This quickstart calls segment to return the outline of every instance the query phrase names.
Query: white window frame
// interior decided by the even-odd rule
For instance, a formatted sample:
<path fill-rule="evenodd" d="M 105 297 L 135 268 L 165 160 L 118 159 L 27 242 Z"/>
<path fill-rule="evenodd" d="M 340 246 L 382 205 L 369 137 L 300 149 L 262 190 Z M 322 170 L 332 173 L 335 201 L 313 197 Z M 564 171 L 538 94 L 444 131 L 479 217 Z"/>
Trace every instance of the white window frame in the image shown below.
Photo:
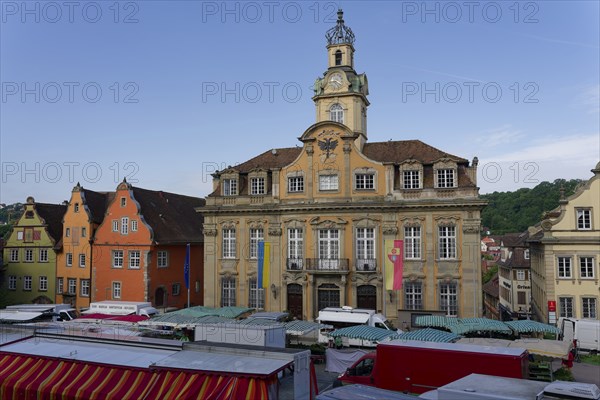
<path fill-rule="evenodd" d="M 288 258 L 295 259 L 303 259 L 303 228 L 288 228 Z"/>
<path fill-rule="evenodd" d="M 266 178 L 264 177 L 254 177 L 250 178 L 250 194 L 253 195 L 265 195 L 266 193 Z"/>
<path fill-rule="evenodd" d="M 131 232 L 137 232 L 138 230 L 138 221 L 136 219 L 132 219 L 131 222 Z"/>
<path fill-rule="evenodd" d="M 405 301 L 405 309 L 410 310 L 423 310 L 423 284 L 420 282 L 406 282 L 404 287 Z"/>
<path fill-rule="evenodd" d="M 572 279 L 573 275 L 573 268 L 572 257 L 568 256 L 560 256 L 556 258 L 557 274 L 558 279 Z"/>
<path fill-rule="evenodd" d="M 249 240 L 249 259 L 258 259 L 258 243 L 264 239 L 264 232 L 262 228 L 250 228 L 249 235 L 250 239 Z"/>
<path fill-rule="evenodd" d="M 123 268 L 124 260 L 124 251 L 122 250 L 112 250 L 112 267 L 115 268 Z"/>
<path fill-rule="evenodd" d="M 114 232 L 118 232 L 120 231 L 119 226 L 119 220 L 112 220 L 112 231 Z"/>
<path fill-rule="evenodd" d="M 335 191 L 339 190 L 339 178 L 337 174 L 324 174 L 319 176 L 319 191 Z"/>
<path fill-rule="evenodd" d="M 375 173 L 355 173 L 355 190 L 375 190 Z"/>
<path fill-rule="evenodd" d="M 84 253 L 80 253 L 79 256 L 79 267 L 84 268 L 86 267 L 86 255 Z"/>
<path fill-rule="evenodd" d="M 68 278 L 67 281 L 67 293 L 70 295 L 76 295 L 77 293 L 77 279 L 75 278 Z"/>
<path fill-rule="evenodd" d="M 457 258 L 457 243 L 456 226 L 452 225 L 442 225 L 438 227 L 438 256 L 440 260 L 453 260 Z"/>
<path fill-rule="evenodd" d="M 437 188 L 453 188 L 457 186 L 456 170 L 452 168 L 441 168 L 436 170 L 436 180 Z"/>
<path fill-rule="evenodd" d="M 598 314 L 597 310 L 597 306 L 598 300 L 594 297 L 583 297 L 581 298 L 582 302 L 582 318 L 598 319 L 597 318 Z"/>
<path fill-rule="evenodd" d="M 265 310 L 265 292 L 264 288 L 258 288 L 257 282 L 257 278 L 255 277 L 249 279 L 249 292 L 248 307 L 253 308 L 259 310 Z"/>
<path fill-rule="evenodd" d="M 445 311 L 447 316 L 458 316 L 458 284 L 451 282 L 447 283 L 442 283 L 439 285 L 440 295 L 440 310 Z"/>
<path fill-rule="evenodd" d="M 221 280 L 221 307 L 230 306 L 236 306 L 236 279 L 233 277 L 223 277 Z"/>
<path fill-rule="evenodd" d="M 24 276 L 23 283 L 23 290 L 26 291 L 31 291 L 32 289 L 32 276 Z"/>
<path fill-rule="evenodd" d="M 223 196 L 234 196 L 238 195 L 238 180 L 234 178 L 225 178 L 227 179 L 223 179 Z"/>
<path fill-rule="evenodd" d="M 376 247 L 375 236 L 375 228 L 356 228 L 356 258 L 360 260 L 375 260 L 375 251 Z"/>
<path fill-rule="evenodd" d="M 526 271 L 524 270 L 517 270 L 516 273 L 516 279 L 522 281 L 524 281 L 526 278 Z"/>
<path fill-rule="evenodd" d="M 11 249 L 10 252 L 10 262 L 19 262 L 19 249 Z"/>
<path fill-rule="evenodd" d="M 90 295 L 90 287 L 91 287 L 89 279 L 81 279 L 80 282 L 80 295 L 83 297 L 89 297 Z"/>
<path fill-rule="evenodd" d="M 421 175 L 419 170 L 404 170 L 402 175 L 403 179 L 403 183 L 402 187 L 406 190 L 419 189 L 421 188 L 421 180 L 420 175 Z"/>
<path fill-rule="evenodd" d="M 157 267 L 160 268 L 167 268 L 169 264 L 168 251 L 162 250 L 157 252 Z"/>
<path fill-rule="evenodd" d="M 222 259 L 236 259 L 236 230 L 232 228 L 226 228 L 222 230 Z"/>
<path fill-rule="evenodd" d="M 319 229 L 318 246 L 318 255 L 319 269 L 324 270 L 328 270 L 330 269 L 337 270 L 339 266 L 340 250 L 340 229 Z"/>
<path fill-rule="evenodd" d="M 335 122 L 344 123 L 344 110 L 343 106 L 339 103 L 335 103 L 329 108 L 329 112 L 330 120 Z"/>
<path fill-rule="evenodd" d="M 122 217 L 121 220 L 121 234 L 123 235 L 127 235 L 129 232 L 129 218 L 127 217 Z"/>
<path fill-rule="evenodd" d="M 73 254 L 69 252 L 67 253 L 66 254 L 66 265 L 67 267 L 71 267 L 73 264 Z"/>
<path fill-rule="evenodd" d="M 64 281 L 62 277 L 58 277 L 57 279 L 56 277 L 56 293 L 59 294 L 63 294 L 64 288 Z"/>
<path fill-rule="evenodd" d="M 71 231 L 69 227 L 68 226 L 65 230 L 65 237 L 67 237 L 67 238 L 71 236 Z"/>
<path fill-rule="evenodd" d="M 588 208 L 577 208 L 576 210 L 576 214 L 577 230 L 592 230 L 592 210 Z"/>
<path fill-rule="evenodd" d="M 8 278 L 8 290 L 16 290 L 17 288 L 17 276 L 15 275 L 10 275 Z"/>
<path fill-rule="evenodd" d="M 48 277 L 46 276 L 39 276 L 39 291 L 47 291 L 48 289 Z"/>
<path fill-rule="evenodd" d="M 574 317 L 574 301 L 573 297 L 560 297 L 558 298 L 559 308 L 559 313 L 560 313 L 559 317 L 571 318 Z"/>
<path fill-rule="evenodd" d="M 525 249 L 523 255 L 524 253 L 524 259 L 529 260 L 530 258 L 530 251 L 529 249 Z"/>
<path fill-rule="evenodd" d="M 141 251 L 139 250 L 129 250 L 128 253 L 128 267 L 131 269 L 139 269 L 141 265 Z"/>
<path fill-rule="evenodd" d="M 87 237 L 87 229 L 86 227 L 82 227 L 81 230 L 81 236 L 83 237 Z"/>
<path fill-rule="evenodd" d="M 122 283 L 120 282 L 112 282 L 112 298 L 115 299 L 121 299 L 122 293 Z"/>
<path fill-rule="evenodd" d="M 593 257 L 583 256 L 585 257 L 579 257 L 579 267 L 580 277 L 583 279 L 595 279 L 595 258 Z"/>
<path fill-rule="evenodd" d="M 404 226 L 404 258 L 409 260 L 413 259 L 418 260 L 422 258 L 421 251 L 421 245 L 422 241 L 421 236 L 421 226 Z"/>
<path fill-rule="evenodd" d="M 304 176 L 294 176 L 292 177 L 288 177 L 288 192 L 293 193 L 297 193 L 304 192 Z"/>
<path fill-rule="evenodd" d="M 29 263 L 35 262 L 34 261 L 34 254 L 33 249 L 26 248 L 24 254 L 24 262 Z"/>

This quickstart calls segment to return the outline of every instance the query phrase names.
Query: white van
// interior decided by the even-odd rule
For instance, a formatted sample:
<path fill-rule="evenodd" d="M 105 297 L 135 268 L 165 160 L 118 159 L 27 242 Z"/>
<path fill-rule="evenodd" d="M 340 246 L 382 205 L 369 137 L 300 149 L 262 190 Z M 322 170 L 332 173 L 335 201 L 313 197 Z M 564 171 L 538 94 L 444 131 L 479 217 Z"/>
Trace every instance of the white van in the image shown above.
<path fill-rule="evenodd" d="M 41 313 L 39 320 L 68 321 L 75 320 L 78 316 L 78 312 L 68 304 L 22 304 L 18 305 L 11 305 L 6 307 L 6 311 L 37 313 Z"/>
<path fill-rule="evenodd" d="M 345 306 L 340 308 L 332 307 L 328 307 L 320 311 L 316 320 L 320 323 L 333 326 L 333 329 L 319 329 L 319 343 L 328 343 L 331 338 L 325 334 L 333 330 L 358 325 L 365 325 L 400 332 L 395 329 L 389 320 L 386 319 L 384 315 L 376 313 L 376 310 L 364 309 L 355 309 L 349 306 Z M 344 346 L 357 346 L 376 347 L 376 343 L 369 341 L 358 339 L 350 339 L 344 338 L 343 341 Z"/>
<path fill-rule="evenodd" d="M 600 352 L 600 320 L 588 319 L 559 318 L 558 327 L 560 329 L 563 341 L 570 341 L 577 340 L 577 345 L 579 349 L 585 352 L 591 352 L 596 353 Z"/>
<path fill-rule="evenodd" d="M 115 301 L 101 301 L 99 302 L 94 302 L 90 303 L 90 307 L 88 310 L 81 312 L 84 314 L 91 314 L 96 313 L 112 315 L 138 315 L 150 317 L 158 314 L 158 310 L 152 306 L 150 302 Z"/>

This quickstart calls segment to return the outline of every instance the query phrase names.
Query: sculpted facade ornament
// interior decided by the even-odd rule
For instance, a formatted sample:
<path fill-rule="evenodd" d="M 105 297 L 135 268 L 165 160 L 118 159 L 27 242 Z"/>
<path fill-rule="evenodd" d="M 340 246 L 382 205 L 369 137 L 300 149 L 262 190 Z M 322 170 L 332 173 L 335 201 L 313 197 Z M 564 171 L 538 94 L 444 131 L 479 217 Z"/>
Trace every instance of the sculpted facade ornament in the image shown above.
<path fill-rule="evenodd" d="M 480 231 L 480 226 L 478 225 L 470 224 L 468 225 L 464 225 L 463 228 L 463 232 L 466 233 L 479 233 Z"/>
<path fill-rule="evenodd" d="M 278 225 L 270 225 L 268 229 L 268 235 L 271 236 L 281 236 L 282 234 L 282 230 L 280 226 Z"/>
<path fill-rule="evenodd" d="M 457 225 L 458 221 L 460 220 L 460 216 L 450 215 L 445 215 L 441 216 L 437 216 L 434 218 L 438 226 L 439 225 L 444 226 L 448 226 Z"/>
<path fill-rule="evenodd" d="M 385 235 L 395 235 L 398 233 L 398 229 L 395 224 L 391 225 L 392 224 L 384 224 L 382 228 L 382 233 Z"/>

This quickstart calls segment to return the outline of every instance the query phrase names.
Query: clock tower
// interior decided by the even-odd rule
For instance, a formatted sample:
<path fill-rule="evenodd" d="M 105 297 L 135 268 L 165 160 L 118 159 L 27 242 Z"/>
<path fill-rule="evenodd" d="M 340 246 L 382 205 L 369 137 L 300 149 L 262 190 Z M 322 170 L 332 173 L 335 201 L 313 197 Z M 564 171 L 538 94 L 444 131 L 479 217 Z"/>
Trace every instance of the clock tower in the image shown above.
<path fill-rule="evenodd" d="M 354 45 L 355 37 L 351 29 L 345 25 L 343 18 L 343 11 L 339 9 L 337 24 L 326 32 L 327 43 L 328 67 L 322 78 L 318 78 L 315 83 L 313 100 L 316 106 L 316 116 L 317 122 L 330 120 L 342 123 L 359 135 L 355 142 L 361 150 L 367 139 L 367 131 L 368 83 L 366 74 L 357 74 L 354 68 Z"/>

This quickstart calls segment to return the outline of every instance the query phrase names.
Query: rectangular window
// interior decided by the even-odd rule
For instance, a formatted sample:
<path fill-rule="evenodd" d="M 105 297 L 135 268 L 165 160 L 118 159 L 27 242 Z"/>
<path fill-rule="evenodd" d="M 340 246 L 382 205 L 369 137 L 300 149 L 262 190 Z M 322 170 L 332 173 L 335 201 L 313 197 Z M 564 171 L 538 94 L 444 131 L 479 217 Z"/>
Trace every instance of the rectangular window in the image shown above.
<path fill-rule="evenodd" d="M 250 182 L 251 184 L 251 195 L 263 195 L 266 193 L 265 188 L 265 178 L 263 177 L 259 177 L 255 178 L 251 178 Z"/>
<path fill-rule="evenodd" d="M 113 268 L 122 268 L 123 266 L 123 260 L 124 254 L 123 250 L 113 250 L 112 253 L 113 264 Z"/>
<path fill-rule="evenodd" d="M 173 296 L 177 296 L 181 294 L 181 284 L 179 283 L 173 283 L 172 286 L 172 294 Z"/>
<path fill-rule="evenodd" d="M 355 177 L 355 189 L 360 190 L 370 190 L 374 189 L 374 174 L 356 174 Z"/>
<path fill-rule="evenodd" d="M 33 262 L 34 260 L 34 256 L 33 249 L 25 249 L 25 257 L 24 261 L 27 262 Z"/>
<path fill-rule="evenodd" d="M 121 282 L 113 282 L 112 285 L 112 295 L 113 299 L 120 299 L 121 297 L 121 288 L 122 290 Z"/>
<path fill-rule="evenodd" d="M 11 290 L 16 290 L 17 286 L 17 277 L 13 275 L 11 275 L 9 276 L 8 285 L 8 289 Z"/>
<path fill-rule="evenodd" d="M 583 279 L 593 279 L 595 276 L 595 268 L 594 261 L 595 261 L 594 257 L 581 257 L 579 258 L 580 262 L 580 277 Z"/>
<path fill-rule="evenodd" d="M 71 253 L 66 253 L 66 266 L 70 267 L 71 266 L 73 265 L 73 254 Z"/>
<path fill-rule="evenodd" d="M 221 296 L 221 306 L 223 307 L 232 306 L 236 306 L 236 283 L 235 278 L 222 278 L 221 283 L 221 287 L 222 291 Z"/>
<path fill-rule="evenodd" d="M 404 255 L 405 259 L 421 259 L 421 230 L 420 226 L 408 226 L 404 228 Z"/>
<path fill-rule="evenodd" d="M 455 173 L 454 169 L 437 169 L 437 188 L 450 188 L 455 187 Z"/>
<path fill-rule="evenodd" d="M 572 276 L 572 270 L 571 257 L 558 257 L 557 259 L 558 275 L 559 278 L 571 278 Z"/>
<path fill-rule="evenodd" d="M 583 297 L 582 300 L 582 316 L 583 318 L 587 318 L 596 319 L 597 317 L 597 305 L 596 298 L 591 298 Z"/>
<path fill-rule="evenodd" d="M 417 170 L 409 170 L 407 171 L 403 171 L 403 189 L 419 189 L 420 187 L 420 172 Z"/>
<path fill-rule="evenodd" d="M 226 196 L 233 196 L 237 195 L 238 190 L 237 189 L 237 179 L 224 179 L 223 182 L 223 195 Z"/>
<path fill-rule="evenodd" d="M 68 285 L 68 294 L 71 295 L 76 295 L 77 293 L 77 279 L 73 278 L 69 278 L 67 281 Z"/>
<path fill-rule="evenodd" d="M 24 276 L 23 286 L 23 290 L 27 291 L 31 291 L 32 289 L 32 276 Z"/>
<path fill-rule="evenodd" d="M 319 178 L 319 190 L 324 191 L 334 190 L 338 190 L 338 175 L 320 175 Z"/>
<path fill-rule="evenodd" d="M 90 280 L 88 279 L 81 279 L 80 282 L 80 295 L 83 297 L 89 297 L 90 295 Z"/>
<path fill-rule="evenodd" d="M 298 228 L 289 228 L 288 231 L 288 259 L 287 268 L 294 270 L 301 270 L 303 267 L 303 230 Z"/>
<path fill-rule="evenodd" d="M 158 251 L 157 254 L 157 264 L 158 268 L 164 268 L 168 267 L 168 252 L 166 251 Z"/>
<path fill-rule="evenodd" d="M 559 300 L 559 308 L 560 316 L 563 317 L 567 318 L 572 317 L 574 316 L 573 311 L 573 298 L 569 297 L 560 297 Z"/>
<path fill-rule="evenodd" d="M 249 281 L 249 296 L 248 307 L 253 308 L 260 310 L 264 309 L 265 305 L 265 294 L 264 288 L 258 288 L 257 282 L 257 278 L 251 278 Z"/>
<path fill-rule="evenodd" d="M 440 286 L 440 302 L 441 310 L 445 312 L 447 316 L 458 316 L 457 285 L 453 283 L 442 283 Z"/>
<path fill-rule="evenodd" d="M 526 272 L 523 270 L 517 270 L 516 272 L 517 280 L 522 280 L 520 281 L 526 280 Z"/>
<path fill-rule="evenodd" d="M 86 227 L 82 227 L 81 230 L 81 236 L 85 238 L 86 236 L 87 238 L 87 229 Z"/>
<path fill-rule="evenodd" d="M 139 250 L 131 250 L 133 251 L 129 251 L 129 268 L 135 269 L 139 269 L 140 267 L 140 259 L 141 259 Z"/>
<path fill-rule="evenodd" d="M 138 221 L 136 220 L 131 220 L 131 231 L 133 232 L 137 232 L 138 228 Z"/>
<path fill-rule="evenodd" d="M 438 254 L 440 259 L 456 259 L 456 228 L 453 226 L 440 226 L 439 231 Z"/>
<path fill-rule="evenodd" d="M 304 190 L 304 178 L 303 176 L 299 176 L 297 177 L 289 177 L 288 180 L 288 191 L 291 192 L 303 192 Z"/>
<path fill-rule="evenodd" d="M 18 262 L 19 260 L 19 249 L 11 249 L 10 252 L 10 262 Z"/>
<path fill-rule="evenodd" d="M 129 219 L 128 217 L 124 217 L 122 218 L 121 219 L 121 233 L 122 235 L 126 235 L 128 234 L 129 224 Z"/>
<path fill-rule="evenodd" d="M 80 267 L 84 268 L 86 265 L 86 255 L 84 254 L 79 254 L 79 267 Z"/>
<path fill-rule="evenodd" d="M 125 207 L 127 202 L 125 197 L 121 197 L 120 199 L 120 203 L 121 207 Z"/>
<path fill-rule="evenodd" d="M 518 304 L 525 305 L 527 304 L 526 297 L 526 292 L 522 291 L 518 291 L 517 294 L 517 300 Z"/>
<path fill-rule="evenodd" d="M 335 229 L 325 229 L 323 230 L 319 230 L 319 263 L 318 268 L 324 270 L 334 269 L 334 270 L 338 269 L 339 265 L 340 242 L 339 239 L 339 230 Z"/>
<path fill-rule="evenodd" d="M 223 237 L 222 250 L 223 258 L 228 259 L 234 259 L 236 255 L 236 244 L 235 229 L 223 229 Z"/>
<path fill-rule="evenodd" d="M 577 229 L 580 230 L 591 230 L 592 228 L 591 215 L 591 210 L 589 209 L 578 209 L 576 210 L 577 216 Z"/>
<path fill-rule="evenodd" d="M 39 291 L 47 291 L 48 289 L 48 280 L 47 276 L 40 276 L 39 279 Z"/>
<path fill-rule="evenodd" d="M 112 220 L 112 231 L 115 232 L 119 232 L 119 221 L 117 220 Z"/>
<path fill-rule="evenodd" d="M 74 212 L 77 213 L 79 212 L 79 203 L 74 203 Z"/>
<path fill-rule="evenodd" d="M 252 228 L 251 230 L 250 228 L 250 254 L 249 254 L 251 259 L 257 259 L 258 255 L 258 242 L 264 240 L 263 229 L 256 229 Z"/>
<path fill-rule="evenodd" d="M 65 233 L 65 235 L 66 237 L 70 237 L 71 236 L 70 231 L 71 233 L 70 228 L 66 228 Z"/>
<path fill-rule="evenodd" d="M 410 282 L 405 284 L 405 308 L 409 310 L 420 310 L 423 308 L 422 297 L 422 287 L 421 283 L 417 282 Z"/>
<path fill-rule="evenodd" d="M 60 277 L 56 279 L 56 293 L 59 294 L 63 294 L 64 288 L 64 282 L 62 277 Z"/>
<path fill-rule="evenodd" d="M 524 253 L 524 259 L 528 260 L 529 258 L 530 260 L 530 253 L 529 249 L 525 249 L 523 255 Z"/>
<path fill-rule="evenodd" d="M 373 261 L 375 258 L 375 232 L 374 228 L 357 228 L 356 233 L 356 249 L 357 265 L 359 269 L 368 268 L 365 270 L 371 270 L 371 266 L 375 266 Z"/>
<path fill-rule="evenodd" d="M 34 239 L 33 234 L 33 228 L 25 228 L 24 231 L 25 238 L 24 239 L 25 242 L 33 242 Z"/>

